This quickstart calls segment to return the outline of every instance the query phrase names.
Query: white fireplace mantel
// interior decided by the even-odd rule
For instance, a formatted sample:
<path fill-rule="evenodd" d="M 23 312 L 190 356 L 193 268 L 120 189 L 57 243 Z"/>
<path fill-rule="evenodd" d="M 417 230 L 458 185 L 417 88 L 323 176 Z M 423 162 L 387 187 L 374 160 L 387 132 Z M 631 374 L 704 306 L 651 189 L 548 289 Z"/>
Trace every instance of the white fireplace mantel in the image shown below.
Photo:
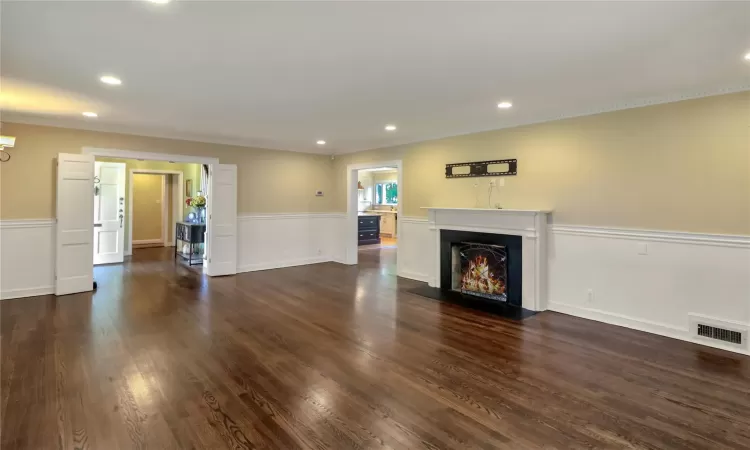
<path fill-rule="evenodd" d="M 434 235 L 433 240 L 435 244 L 432 256 L 434 272 L 430 280 L 430 286 L 440 288 L 440 230 L 472 231 L 476 232 L 522 236 L 522 307 L 535 311 L 541 311 L 547 309 L 546 290 L 546 274 L 547 222 L 550 211 L 536 210 L 484 209 L 458 208 L 438 208 L 428 207 L 428 218 L 430 229 Z"/>

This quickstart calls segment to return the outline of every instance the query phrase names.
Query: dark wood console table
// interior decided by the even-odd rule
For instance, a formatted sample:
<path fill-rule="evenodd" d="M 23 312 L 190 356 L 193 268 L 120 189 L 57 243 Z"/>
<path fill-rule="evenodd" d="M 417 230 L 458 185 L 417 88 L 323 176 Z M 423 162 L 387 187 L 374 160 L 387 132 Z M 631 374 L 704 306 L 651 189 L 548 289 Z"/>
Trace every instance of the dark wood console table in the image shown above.
<path fill-rule="evenodd" d="M 196 245 L 204 244 L 204 236 L 206 229 L 206 223 L 177 222 L 175 232 L 175 258 L 180 257 L 188 261 L 189 266 L 202 264 L 203 258 L 203 252 L 195 254 L 194 250 Z M 184 253 L 178 245 L 180 241 L 189 244 L 189 253 Z"/>

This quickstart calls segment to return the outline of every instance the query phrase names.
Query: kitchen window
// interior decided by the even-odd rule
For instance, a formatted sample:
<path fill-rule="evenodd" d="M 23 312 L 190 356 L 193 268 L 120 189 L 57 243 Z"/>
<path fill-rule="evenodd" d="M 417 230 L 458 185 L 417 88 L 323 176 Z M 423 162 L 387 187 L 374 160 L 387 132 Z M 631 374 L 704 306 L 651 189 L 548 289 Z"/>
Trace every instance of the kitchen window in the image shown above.
<path fill-rule="evenodd" d="M 375 190 L 376 192 L 376 204 L 383 205 L 398 205 L 398 192 L 397 183 L 378 183 Z"/>

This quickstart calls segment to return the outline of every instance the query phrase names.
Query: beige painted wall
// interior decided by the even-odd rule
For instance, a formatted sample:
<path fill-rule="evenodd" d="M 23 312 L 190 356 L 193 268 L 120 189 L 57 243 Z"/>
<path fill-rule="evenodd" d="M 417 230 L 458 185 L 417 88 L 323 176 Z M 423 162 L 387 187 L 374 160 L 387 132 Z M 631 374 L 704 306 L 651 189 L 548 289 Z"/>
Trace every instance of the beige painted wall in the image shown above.
<path fill-rule="evenodd" d="M 373 181 L 375 184 L 380 183 L 386 183 L 397 182 L 398 173 L 395 169 L 394 171 L 387 171 L 373 172 Z"/>
<path fill-rule="evenodd" d="M 59 152 L 77 153 L 85 146 L 218 157 L 221 162 L 238 164 L 238 213 L 346 211 L 346 164 L 403 159 L 404 174 L 399 196 L 407 216 L 425 216 L 423 206 L 487 207 L 487 178 L 444 179 L 444 164 L 506 158 L 519 159 L 519 176 L 505 178 L 506 185 L 495 192 L 490 204 L 498 203 L 506 208 L 536 208 L 553 210 L 552 220 L 559 224 L 586 225 L 737 234 L 750 234 L 750 91 L 474 134 L 338 156 L 333 163 L 325 156 L 154 138 L 7 123 L 2 125 L 2 133 L 18 137 L 11 162 L 0 164 L 0 219 L 54 218 L 55 155 Z M 325 197 L 314 197 L 317 189 L 325 191 Z"/>
<path fill-rule="evenodd" d="M 162 184 L 164 179 L 164 175 L 149 174 L 140 174 L 136 173 L 133 177 L 133 242 L 145 240 L 163 239 L 162 233 L 163 229 L 163 206 L 163 195 Z"/>
<path fill-rule="evenodd" d="M 426 216 L 421 207 L 475 207 L 478 193 L 481 207 L 487 207 L 488 178 L 445 179 L 444 164 L 510 158 L 519 159 L 519 175 L 505 178 L 506 184 L 493 195 L 491 204 L 498 203 L 504 208 L 551 209 L 553 223 L 564 224 L 739 234 L 750 235 L 750 91 L 506 129 L 338 156 L 336 160 L 336 210 L 346 210 L 346 164 L 403 159 L 404 172 L 400 195 L 406 216 Z"/>
<path fill-rule="evenodd" d="M 236 164 L 238 168 L 238 213 L 329 212 L 335 210 L 333 194 L 332 163 L 328 156 L 186 141 L 11 123 L 1 123 L 0 128 L 3 134 L 17 137 L 15 148 L 8 149 L 12 156 L 11 161 L 0 164 L 0 219 L 55 218 L 55 188 L 56 180 L 55 159 L 58 153 L 80 153 L 83 147 L 113 148 L 127 150 L 216 157 L 221 163 Z M 323 190 L 324 197 L 315 197 L 315 190 Z"/>

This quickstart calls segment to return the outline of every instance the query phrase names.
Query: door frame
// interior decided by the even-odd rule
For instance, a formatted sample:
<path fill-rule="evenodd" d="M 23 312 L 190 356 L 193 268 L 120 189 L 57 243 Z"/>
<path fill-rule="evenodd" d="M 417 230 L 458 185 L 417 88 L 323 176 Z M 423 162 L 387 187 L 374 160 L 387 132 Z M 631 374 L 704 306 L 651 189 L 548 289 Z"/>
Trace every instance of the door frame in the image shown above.
<path fill-rule="evenodd" d="M 219 159 L 214 157 L 182 155 L 176 154 L 148 152 L 119 149 L 91 147 L 83 147 L 81 153 L 95 156 L 126 159 L 147 160 L 201 164 L 214 165 L 219 164 Z M 131 231 L 129 239 L 130 244 L 126 250 L 127 255 L 132 254 L 132 222 L 131 225 Z M 209 189 L 207 196 L 207 202 L 212 202 L 212 194 Z M 93 195 L 91 201 L 93 207 Z M 128 197 L 132 199 L 132 195 Z"/>
<path fill-rule="evenodd" d="M 169 216 L 167 206 L 167 179 L 166 175 L 177 175 L 180 189 L 184 186 L 184 177 L 183 172 L 174 170 L 141 169 L 131 168 L 128 174 L 128 216 L 129 232 L 125 246 L 125 255 L 132 255 L 133 235 L 133 179 L 135 174 L 143 174 L 162 175 L 162 215 L 163 219 L 162 228 L 162 242 L 165 247 L 171 245 L 171 241 L 169 238 L 169 227 L 175 228 L 175 224 L 182 215 L 182 201 L 178 202 L 173 202 L 176 196 L 173 192 L 172 204 L 172 222 L 167 221 Z M 179 206 L 179 214 L 176 213 Z M 181 189 L 177 192 L 183 192 Z"/>
<path fill-rule="evenodd" d="M 342 235 L 343 242 L 343 248 L 345 249 L 344 264 L 355 265 L 358 263 L 358 222 L 357 218 L 358 208 L 358 174 L 359 170 L 383 167 L 394 167 L 398 170 L 397 178 L 399 193 L 399 200 L 397 208 L 398 218 L 396 236 L 402 236 L 401 230 L 403 214 L 403 167 L 402 160 L 380 161 L 379 162 L 352 164 L 347 165 L 347 181 L 346 185 L 347 197 L 347 211 L 345 231 Z M 399 255 L 402 246 L 397 246 L 397 273 L 401 273 L 401 259 Z"/>

